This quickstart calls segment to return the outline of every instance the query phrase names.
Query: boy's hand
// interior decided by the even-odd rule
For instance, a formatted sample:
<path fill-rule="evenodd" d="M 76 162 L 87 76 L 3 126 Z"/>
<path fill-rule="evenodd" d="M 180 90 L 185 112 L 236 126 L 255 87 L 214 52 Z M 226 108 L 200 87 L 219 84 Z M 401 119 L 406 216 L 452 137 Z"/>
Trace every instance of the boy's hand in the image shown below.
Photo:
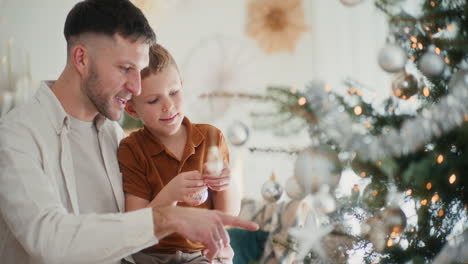
<path fill-rule="evenodd" d="M 194 170 L 194 171 L 183 172 L 179 174 L 175 177 L 164 187 L 162 191 L 164 191 L 172 201 L 184 202 L 186 197 L 191 195 L 197 193 L 204 191 L 207 187 L 203 180 L 199 171 Z"/>
<path fill-rule="evenodd" d="M 231 182 L 231 172 L 226 163 L 220 175 L 211 175 L 205 165 L 204 169 L 203 178 L 205 184 L 211 189 L 215 191 L 222 191 L 228 188 Z"/>

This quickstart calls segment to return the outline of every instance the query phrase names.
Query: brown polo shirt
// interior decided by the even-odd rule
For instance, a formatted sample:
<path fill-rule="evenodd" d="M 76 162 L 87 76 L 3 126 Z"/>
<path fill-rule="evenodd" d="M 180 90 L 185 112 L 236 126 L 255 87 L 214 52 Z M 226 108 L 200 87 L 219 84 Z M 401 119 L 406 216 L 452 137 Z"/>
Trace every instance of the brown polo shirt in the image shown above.
<path fill-rule="evenodd" d="M 123 191 L 150 201 L 177 175 L 182 172 L 197 170 L 203 173 L 203 166 L 206 161 L 208 150 L 211 145 L 216 145 L 218 146 L 225 161 L 229 163 L 229 155 L 227 145 L 221 131 L 213 126 L 205 124 L 193 124 L 185 117 L 182 124 L 187 127 L 187 139 L 182 158 L 180 161 L 145 128 L 139 130 L 132 133 L 126 138 L 121 141 L 118 152 L 118 158 L 123 178 Z M 188 240 L 177 234 L 173 234 L 161 240 L 158 244 L 144 250 L 145 252 L 171 254 L 175 253 L 178 250 L 189 253 L 197 252 L 205 248 L 202 244 Z M 217 195 L 215 191 L 209 190 L 208 200 L 202 204 L 195 207 L 211 209 L 214 209 L 213 199 L 213 195 Z M 187 203 L 178 203 L 178 206 L 190 207 Z"/>

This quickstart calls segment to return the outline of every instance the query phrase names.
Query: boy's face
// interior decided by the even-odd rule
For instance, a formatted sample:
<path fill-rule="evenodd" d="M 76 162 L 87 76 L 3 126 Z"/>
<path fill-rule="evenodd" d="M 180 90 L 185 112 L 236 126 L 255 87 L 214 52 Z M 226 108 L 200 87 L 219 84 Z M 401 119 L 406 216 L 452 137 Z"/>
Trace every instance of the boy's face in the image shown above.
<path fill-rule="evenodd" d="M 181 124 L 184 117 L 183 108 L 182 82 L 178 72 L 174 66 L 170 65 L 160 73 L 152 74 L 142 80 L 142 91 L 140 95 L 134 97 L 131 103 L 127 106 L 126 110 L 133 116 L 141 119 L 146 127 L 157 137 L 167 137 L 176 134 L 180 129 Z"/>

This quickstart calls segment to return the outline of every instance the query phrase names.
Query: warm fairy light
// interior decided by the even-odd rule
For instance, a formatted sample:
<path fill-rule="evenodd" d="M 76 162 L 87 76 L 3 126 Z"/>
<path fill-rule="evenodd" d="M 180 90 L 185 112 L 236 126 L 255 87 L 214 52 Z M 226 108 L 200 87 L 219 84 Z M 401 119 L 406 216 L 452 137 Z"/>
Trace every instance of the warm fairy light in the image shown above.
<path fill-rule="evenodd" d="M 297 93 L 297 89 L 293 87 L 290 89 L 290 91 L 292 94 L 296 94 Z"/>
<path fill-rule="evenodd" d="M 441 209 L 438 211 L 438 216 L 441 217 L 443 216 L 445 212 L 443 211 L 445 210 Z"/>
<path fill-rule="evenodd" d="M 401 89 L 398 89 L 394 90 L 394 92 L 395 96 L 400 97 L 402 96 L 402 90 Z"/>
<path fill-rule="evenodd" d="M 423 206 L 427 205 L 427 199 L 423 199 L 421 202 L 422 207 Z"/>
<path fill-rule="evenodd" d="M 331 86 L 327 84 L 325 87 L 325 91 L 328 93 L 330 93 L 332 90 Z"/>
<path fill-rule="evenodd" d="M 359 190 L 359 186 L 356 184 L 354 184 L 353 189 L 354 192 L 358 192 Z"/>
<path fill-rule="evenodd" d="M 449 24 L 451 25 L 448 25 L 446 29 L 449 31 L 452 31 L 454 28 L 454 24 Z"/>
<path fill-rule="evenodd" d="M 411 96 L 409 99 L 409 101 L 413 102 L 414 101 L 416 100 L 415 96 Z"/>
<path fill-rule="evenodd" d="M 435 53 L 438 55 L 442 54 L 441 53 L 441 49 L 437 47 L 436 49 L 435 47 Z"/>
<path fill-rule="evenodd" d="M 357 115 L 361 115 L 362 113 L 362 107 L 361 106 L 358 106 L 354 107 L 354 113 Z"/>
<path fill-rule="evenodd" d="M 390 132 L 390 128 L 388 127 L 384 130 L 386 130 L 386 132 Z"/>
<path fill-rule="evenodd" d="M 390 239 L 387 241 L 387 245 L 388 247 L 392 247 L 393 245 L 393 241 L 394 240 Z"/>
<path fill-rule="evenodd" d="M 456 145 L 451 145 L 451 149 L 456 149 Z"/>
<path fill-rule="evenodd" d="M 382 166 L 382 162 L 380 161 L 378 161 L 377 164 L 377 166 Z"/>
<path fill-rule="evenodd" d="M 422 43 L 418 43 L 418 47 L 420 50 L 424 50 L 422 49 L 424 48 Z"/>
<path fill-rule="evenodd" d="M 441 164 L 444 160 L 444 156 L 441 154 L 438 155 L 436 160 L 438 164 Z"/>
<path fill-rule="evenodd" d="M 301 106 L 305 105 L 307 101 L 305 97 L 300 97 L 298 100 L 298 104 Z"/>
<path fill-rule="evenodd" d="M 396 232 L 391 232 L 390 237 L 394 239 L 398 237 L 398 233 Z"/>
<path fill-rule="evenodd" d="M 433 183 L 429 182 L 426 184 L 426 188 L 427 190 L 431 190 L 432 188 L 432 184 Z"/>
<path fill-rule="evenodd" d="M 373 190 L 372 192 L 372 196 L 376 197 L 378 195 L 378 191 L 377 190 Z"/>
<path fill-rule="evenodd" d="M 407 35 L 410 31 L 410 28 L 409 27 L 405 27 L 404 30 L 404 31 Z"/>
<path fill-rule="evenodd" d="M 468 114 L 465 114 L 464 119 L 465 122 L 468 122 Z"/>
<path fill-rule="evenodd" d="M 362 172 L 361 171 L 360 176 L 364 178 L 365 176 L 366 178 L 366 172 Z"/>
<path fill-rule="evenodd" d="M 429 97 L 430 95 L 430 91 L 428 87 L 424 87 L 423 90 L 423 94 L 425 97 Z"/>
<path fill-rule="evenodd" d="M 392 112 L 396 109 L 394 107 L 390 107 L 389 110 L 390 111 Z M 468 114 L 465 116 L 468 117 Z M 468 121 L 468 120 L 467 119 L 467 121 Z"/>
<path fill-rule="evenodd" d="M 431 29 L 427 26 L 424 27 L 426 31 L 429 31 Z"/>
<path fill-rule="evenodd" d="M 416 49 L 417 45 L 416 43 L 412 43 L 411 47 L 414 49 Z"/>
<path fill-rule="evenodd" d="M 416 37 L 414 36 L 410 36 L 410 40 L 414 43 L 417 43 L 418 42 Z"/>
<path fill-rule="evenodd" d="M 355 94 L 356 90 L 355 88 L 351 87 L 348 89 L 348 93 L 351 94 Z"/>
<path fill-rule="evenodd" d="M 443 60 L 448 64 L 450 63 L 450 59 L 447 57 Z"/>
<path fill-rule="evenodd" d="M 433 1 L 430 2 L 431 7 L 435 7 L 436 3 Z"/>
<path fill-rule="evenodd" d="M 411 227 L 410 232 L 415 232 L 415 230 L 416 229 L 412 228 Z"/>
<path fill-rule="evenodd" d="M 425 150 L 424 148 L 424 152 L 429 152 L 429 149 L 426 148 Z"/>
<path fill-rule="evenodd" d="M 454 184 L 456 180 L 456 178 L 457 178 L 455 174 L 452 174 L 449 178 L 449 182 L 450 184 Z"/>
<path fill-rule="evenodd" d="M 439 202 L 440 196 L 438 194 L 436 194 L 434 195 L 433 196 L 431 199 L 431 201 L 434 205 L 438 200 Z"/>
<path fill-rule="evenodd" d="M 410 57 L 410 60 L 414 62 L 415 60 L 415 58 L 412 54 Z"/>
<path fill-rule="evenodd" d="M 364 125 L 368 130 L 371 126 L 371 123 L 369 121 L 365 121 Z"/>
<path fill-rule="evenodd" d="M 359 96 L 362 96 L 362 91 L 359 90 L 355 93 Z"/>
<path fill-rule="evenodd" d="M 411 196 L 413 192 L 412 189 L 408 189 L 406 193 L 408 195 L 406 196 Z"/>

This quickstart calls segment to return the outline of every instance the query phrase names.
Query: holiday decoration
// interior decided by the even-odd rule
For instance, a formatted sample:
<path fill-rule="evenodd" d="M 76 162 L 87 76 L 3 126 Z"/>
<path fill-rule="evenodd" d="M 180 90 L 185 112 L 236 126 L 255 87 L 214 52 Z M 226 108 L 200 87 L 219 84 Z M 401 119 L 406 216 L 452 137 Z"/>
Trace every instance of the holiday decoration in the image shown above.
<path fill-rule="evenodd" d="M 454 73 L 449 82 L 448 87 L 453 90 L 459 90 L 464 89 L 466 90 L 468 86 L 468 69 L 462 69 Z"/>
<path fill-rule="evenodd" d="M 379 52 L 378 57 L 378 62 L 381 68 L 386 71 L 390 73 L 395 73 L 403 70 L 407 60 L 407 56 L 404 50 L 399 46 L 395 44 L 391 44 L 389 43 L 384 46 Z"/>
<path fill-rule="evenodd" d="M 409 74 L 404 73 L 400 73 L 395 79 L 392 83 L 392 90 L 394 95 L 402 99 L 408 99 L 412 96 L 416 94 L 418 91 L 418 82 L 414 76 Z"/>
<path fill-rule="evenodd" d="M 381 217 L 387 233 L 395 232 L 396 233 L 401 233 L 404 229 L 406 226 L 406 217 L 404 213 L 400 208 L 390 207 L 391 208 L 386 208 L 380 212 Z"/>
<path fill-rule="evenodd" d="M 441 55 L 436 54 L 434 50 L 436 48 L 432 47 L 429 47 L 429 49 L 421 58 L 419 67 L 421 71 L 424 75 L 428 77 L 433 78 L 439 77 L 442 73 L 445 67 L 445 63 Z"/>
<path fill-rule="evenodd" d="M 304 24 L 304 12 L 302 4 L 302 0 L 249 0 L 248 4 L 247 33 L 250 37 L 255 38 L 262 49 L 268 54 L 276 52 L 286 51 L 293 52 L 301 35 L 308 30 L 308 26 Z"/>
<path fill-rule="evenodd" d="M 276 182 L 274 172 L 271 177 L 268 181 L 264 183 L 261 189 L 261 193 L 264 199 L 269 202 L 274 202 L 278 201 L 281 197 L 283 193 L 283 189 L 280 184 Z"/>
<path fill-rule="evenodd" d="M 288 178 L 285 185 L 285 190 L 287 194 L 291 199 L 296 200 L 300 200 L 304 198 L 306 196 L 304 192 L 297 182 L 296 177 L 293 176 L 293 177 Z"/>
<path fill-rule="evenodd" d="M 203 203 L 207 200 L 208 196 L 208 190 L 206 187 L 203 191 L 191 194 L 184 197 L 184 202 L 195 206 L 199 205 Z"/>
<path fill-rule="evenodd" d="M 362 0 L 340 0 L 342 4 L 345 4 L 343 5 L 351 7 L 356 5 L 364 1 Z"/>
<path fill-rule="evenodd" d="M 219 176 L 221 173 L 224 167 L 224 162 L 220 151 L 218 147 L 216 146 L 210 146 L 208 150 L 207 159 L 205 165 L 209 172 L 213 175 Z"/>
<path fill-rule="evenodd" d="M 249 130 L 247 126 L 243 123 L 239 121 L 233 123 L 228 129 L 227 137 L 231 143 L 232 144 L 236 146 L 240 146 L 246 143 L 249 137 Z"/>

